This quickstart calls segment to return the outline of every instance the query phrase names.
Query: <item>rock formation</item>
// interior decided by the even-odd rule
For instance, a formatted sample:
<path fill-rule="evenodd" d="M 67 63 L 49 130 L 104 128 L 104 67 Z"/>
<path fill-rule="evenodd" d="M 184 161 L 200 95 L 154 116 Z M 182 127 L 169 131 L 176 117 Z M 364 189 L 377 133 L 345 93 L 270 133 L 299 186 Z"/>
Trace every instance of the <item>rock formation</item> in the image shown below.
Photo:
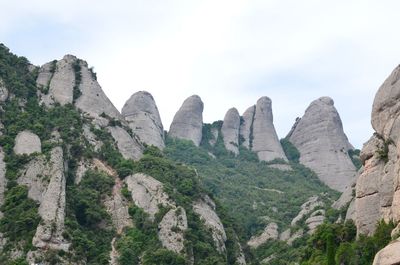
<path fill-rule="evenodd" d="M 225 243 L 227 238 L 223 224 L 218 216 L 215 211 L 216 209 L 215 203 L 207 196 L 204 196 L 203 198 L 197 201 L 193 204 L 193 208 L 194 212 L 198 214 L 201 220 L 203 220 L 206 226 L 211 230 L 214 241 L 218 251 L 221 253 L 226 253 L 226 248 Z"/>
<path fill-rule="evenodd" d="M 4 153 L 2 149 L 0 147 L 0 208 L 4 201 L 4 194 L 6 187 L 7 181 L 5 176 L 6 170 L 6 165 L 4 161 Z M 2 217 L 2 213 L 0 211 L 0 218 Z"/>
<path fill-rule="evenodd" d="M 120 119 L 121 115 L 105 94 L 98 83 L 94 74 L 85 61 L 79 59 L 72 55 L 65 55 L 62 60 L 50 62 L 44 65 L 40 68 L 36 84 L 46 92 L 41 94 L 41 99 L 47 106 L 51 106 L 56 102 L 62 105 L 73 103 L 81 110 L 93 118 L 100 118 L 100 115 L 103 113 L 112 118 Z"/>
<path fill-rule="evenodd" d="M 320 179 L 331 188 L 340 191 L 344 191 L 345 187 L 349 184 L 356 173 L 356 169 L 351 160 L 348 154 L 348 150 L 353 148 L 344 133 L 341 120 L 334 104 L 333 100 L 327 97 L 321 97 L 310 104 L 302 118 L 298 120 L 287 137 L 290 142 L 300 151 L 300 162 L 315 171 Z"/>
<path fill-rule="evenodd" d="M 7 99 L 9 95 L 8 89 L 6 87 L 3 80 L 1 78 L 0 81 L 0 103 L 5 102 Z"/>
<path fill-rule="evenodd" d="M 39 153 L 41 152 L 41 142 L 39 137 L 35 134 L 29 131 L 23 131 L 18 133 L 15 140 L 14 152 L 19 155 L 26 154 L 28 155 L 36 152 Z"/>
<path fill-rule="evenodd" d="M 117 144 L 118 149 L 119 151 L 125 159 L 139 160 L 141 157 L 143 152 L 143 148 L 142 146 L 136 139 L 132 138 L 126 130 L 118 126 L 114 126 L 116 127 L 107 127 L 108 130 L 111 134 Z"/>
<path fill-rule="evenodd" d="M 256 105 L 250 107 L 243 113 L 242 118 L 242 122 L 240 126 L 240 136 L 243 140 L 243 141 L 242 145 L 247 148 L 251 150 L 252 136 L 253 123 L 254 119 Z"/>
<path fill-rule="evenodd" d="M 199 146 L 202 138 L 202 132 L 203 120 L 202 116 L 203 110 L 204 105 L 199 96 L 193 95 L 185 100 L 180 108 L 174 117 L 168 133 L 170 137 L 188 140 L 190 140 L 197 146 Z"/>
<path fill-rule="evenodd" d="M 257 153 L 260 160 L 265 161 L 269 161 L 278 158 L 286 160 L 286 157 L 284 153 L 273 124 L 272 104 L 271 100 L 267 97 L 261 97 L 257 102 L 255 112 L 254 119 L 252 127 L 253 129 L 252 134 L 253 138 L 252 145 L 252 150 Z"/>
<path fill-rule="evenodd" d="M 251 238 L 247 244 L 251 247 L 254 248 L 256 248 L 265 243 L 269 240 L 271 239 L 274 240 L 278 239 L 279 235 L 278 229 L 278 225 L 275 223 L 269 223 L 264 230 L 261 235 L 251 237 Z"/>
<path fill-rule="evenodd" d="M 164 142 L 164 132 L 163 127 L 157 106 L 151 94 L 144 91 L 140 91 L 133 94 L 130 98 L 125 104 L 122 109 L 122 115 L 129 124 L 129 126 L 138 137 L 140 141 L 148 145 L 153 145 L 161 149 L 163 149 L 165 145 Z"/>
<path fill-rule="evenodd" d="M 222 135 L 223 137 L 225 148 L 229 151 L 233 152 L 235 155 L 239 154 L 239 136 L 240 120 L 240 116 L 236 108 L 232 108 L 230 109 L 229 109 L 225 116 L 221 130 Z"/>
<path fill-rule="evenodd" d="M 400 239 L 398 239 L 390 243 L 383 249 L 378 252 L 375 256 L 373 263 L 373 265 L 395 265 L 400 263 Z"/>
<path fill-rule="evenodd" d="M 181 253 L 184 249 L 184 236 L 183 232 L 188 229 L 187 218 L 185 210 L 181 207 L 177 207 L 170 210 L 166 213 L 161 221 L 158 226 L 159 230 L 158 234 L 161 242 L 164 247 L 177 253 Z"/>
<path fill-rule="evenodd" d="M 66 199 L 65 196 L 66 180 L 64 174 L 64 168 L 63 151 L 61 147 L 55 147 L 51 152 L 49 167 L 49 171 L 50 181 L 44 194 L 43 193 L 43 198 L 39 208 L 39 214 L 42 219 L 42 221 L 37 228 L 35 235 L 32 242 L 35 247 L 56 249 L 68 251 L 69 245 L 63 238 L 62 233 L 64 230 L 65 206 Z"/>

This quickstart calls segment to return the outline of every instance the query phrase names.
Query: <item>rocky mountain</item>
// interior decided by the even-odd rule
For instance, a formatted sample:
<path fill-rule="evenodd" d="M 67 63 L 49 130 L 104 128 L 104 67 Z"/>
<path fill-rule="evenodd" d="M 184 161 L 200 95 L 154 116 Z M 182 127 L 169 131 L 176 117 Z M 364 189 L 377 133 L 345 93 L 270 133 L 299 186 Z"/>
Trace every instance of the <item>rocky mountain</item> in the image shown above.
<path fill-rule="evenodd" d="M 93 71 L 85 61 L 70 54 L 39 67 L 31 65 L 27 59 L 12 54 L 4 45 L 0 45 L 0 265 L 52 264 L 175 265 L 244 264 L 370 264 L 376 254 L 374 264 L 395 264 L 399 262 L 397 254 L 399 227 L 395 227 L 399 220 L 397 129 L 398 72 L 397 68 L 378 91 L 374 104 L 372 122 L 376 133 L 365 145 L 360 155 L 348 141 L 332 99 L 324 97 L 312 102 L 301 119 L 297 120 L 287 138 L 279 140 L 274 127 L 271 98 L 262 97 L 241 116 L 235 108 L 228 109 L 223 121 L 203 123 L 203 102 L 196 94 L 186 99 L 176 114 L 166 136 L 155 100 L 149 92 L 137 91 L 126 102 L 120 114 L 102 90 Z M 364 166 L 356 173 L 358 155 Z"/>
<path fill-rule="evenodd" d="M 348 186 L 356 174 L 356 169 L 348 153 L 350 150 L 354 150 L 343 130 L 342 122 L 331 98 L 325 97 L 321 97 L 310 104 L 302 118 L 298 119 L 286 138 L 300 151 L 300 162 L 315 171 L 323 182 L 333 189 L 343 192 L 346 186 Z"/>

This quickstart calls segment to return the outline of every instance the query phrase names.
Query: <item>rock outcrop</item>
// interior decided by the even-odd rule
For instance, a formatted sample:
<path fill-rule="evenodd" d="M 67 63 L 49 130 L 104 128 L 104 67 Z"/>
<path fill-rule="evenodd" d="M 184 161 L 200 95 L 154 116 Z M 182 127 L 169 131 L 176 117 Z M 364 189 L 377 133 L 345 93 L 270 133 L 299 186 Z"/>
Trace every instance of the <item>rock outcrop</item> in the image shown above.
<path fill-rule="evenodd" d="M 49 172 L 50 180 L 41 202 L 38 212 L 42 220 L 38 226 L 34 237 L 32 243 L 35 247 L 49 249 L 47 248 L 68 251 L 70 244 L 63 238 L 62 233 L 64 230 L 65 206 L 66 200 L 65 195 L 66 183 L 66 179 L 64 175 L 64 168 L 63 151 L 61 147 L 55 147 L 51 152 L 49 167 Z"/>
<path fill-rule="evenodd" d="M 185 100 L 182 105 L 178 111 L 175 115 L 171 124 L 168 134 L 170 137 L 188 140 L 190 140 L 197 146 L 199 146 L 202 138 L 202 133 L 203 119 L 202 115 L 204 106 L 199 96 L 193 95 Z"/>
<path fill-rule="evenodd" d="M 151 94 L 145 91 L 140 91 L 133 94 L 130 98 L 125 104 L 122 109 L 122 115 L 129 124 L 129 126 L 132 130 L 138 137 L 140 141 L 148 145 L 153 145 L 159 148 L 159 149 L 163 149 L 165 145 L 164 142 L 164 132 L 163 127 L 157 106 Z"/>
<path fill-rule="evenodd" d="M 236 155 L 239 154 L 239 136 L 240 120 L 240 116 L 236 108 L 232 108 L 230 109 L 229 109 L 225 116 L 221 130 L 225 147 L 227 150 L 232 152 Z"/>
<path fill-rule="evenodd" d="M 301 205 L 301 209 L 297 216 L 291 221 L 291 225 L 293 226 L 297 224 L 297 222 L 298 222 L 306 216 L 310 214 L 312 212 L 318 207 L 322 207 L 324 205 L 323 202 L 321 202 L 319 197 L 317 196 L 311 196 L 306 202 Z"/>
<path fill-rule="evenodd" d="M 61 60 L 48 63 L 44 65 L 40 68 L 38 77 L 36 81 L 38 86 L 49 90 L 41 94 L 41 101 L 49 107 L 55 103 L 58 103 L 62 105 L 75 103 L 73 104 L 92 118 L 100 118 L 100 115 L 103 113 L 112 118 L 121 119 L 121 115 L 105 94 L 98 83 L 94 74 L 85 61 L 79 59 L 72 55 L 66 55 Z"/>
<path fill-rule="evenodd" d="M 278 229 L 278 225 L 275 223 L 269 223 L 264 230 L 261 235 L 251 237 L 247 244 L 251 247 L 254 248 L 256 248 L 265 243 L 269 240 L 274 240 L 278 239 L 279 235 Z"/>
<path fill-rule="evenodd" d="M 242 145 L 243 146 L 249 149 L 251 149 L 252 145 L 252 134 L 253 124 L 256 106 L 255 105 L 250 107 L 243 113 L 242 118 L 242 122 L 240 126 L 240 136 L 243 140 Z"/>
<path fill-rule="evenodd" d="M 393 265 L 400 264 L 400 239 L 397 239 L 378 252 L 375 256 L 373 263 L 373 265 Z"/>
<path fill-rule="evenodd" d="M 39 137 L 35 134 L 29 131 L 21 131 L 23 132 L 19 132 L 15 139 L 14 152 L 19 155 L 25 154 L 29 155 L 36 152 L 39 153 L 41 152 L 41 141 Z"/>
<path fill-rule="evenodd" d="M 370 235 L 374 233 L 378 221 L 382 219 L 386 221 L 392 220 L 396 222 L 400 221 L 400 163 L 399 159 L 400 151 L 398 147 L 400 143 L 399 123 L 400 119 L 399 101 L 400 97 L 400 84 L 399 80 L 400 67 L 397 67 L 385 81 L 379 89 L 375 97 L 371 117 L 371 122 L 375 132 L 368 142 L 365 143 L 361 152 L 360 157 L 361 161 L 364 165 L 364 169 L 357 180 L 356 189 L 356 196 L 354 206 L 354 217 L 358 233 Z"/>
<path fill-rule="evenodd" d="M 214 241 L 218 251 L 221 253 L 226 253 L 226 248 L 225 243 L 227 238 L 224 227 L 219 217 L 216 213 L 216 205 L 208 196 L 204 196 L 203 198 L 197 201 L 193 204 L 193 208 L 194 212 L 198 214 L 201 220 L 203 220 L 206 226 L 211 230 Z"/>
<path fill-rule="evenodd" d="M 170 209 L 163 217 L 159 225 L 159 229 L 158 236 L 163 246 L 168 249 L 177 253 L 181 253 L 184 249 L 184 234 L 188 227 L 186 212 L 182 207 L 177 207 L 176 205 L 163 190 L 163 184 L 157 180 L 144 174 L 137 173 L 126 178 L 125 180 L 128 189 L 131 193 L 132 198 L 135 204 L 146 212 L 151 220 L 154 221 L 155 216 L 159 211 L 161 207 L 168 208 Z"/>
<path fill-rule="evenodd" d="M 1 78 L 0 81 L 0 103 L 5 102 L 8 98 L 9 94 L 8 90 L 5 85 L 3 80 Z"/>
<path fill-rule="evenodd" d="M 349 142 L 343 130 L 342 122 L 331 98 L 325 97 L 321 97 L 311 103 L 300 120 L 297 120 L 295 125 L 292 129 L 287 138 L 300 152 L 300 162 L 315 171 L 320 179 L 331 188 L 340 191 L 344 191 L 345 187 L 349 185 L 356 173 L 356 169 L 351 160 L 348 154 L 348 150 L 354 148 Z"/>
<path fill-rule="evenodd" d="M 273 124 L 272 101 L 267 97 L 262 97 L 257 101 L 252 129 L 253 129 L 252 134 L 253 139 L 252 144 L 252 150 L 257 153 L 259 159 L 263 161 L 269 161 L 277 158 L 287 160 L 277 135 Z"/>
<path fill-rule="evenodd" d="M 143 146 L 124 129 L 118 126 L 114 126 L 116 127 L 107 127 L 108 131 L 110 132 L 116 143 L 119 151 L 125 159 L 139 160 L 141 158 L 143 151 Z"/>

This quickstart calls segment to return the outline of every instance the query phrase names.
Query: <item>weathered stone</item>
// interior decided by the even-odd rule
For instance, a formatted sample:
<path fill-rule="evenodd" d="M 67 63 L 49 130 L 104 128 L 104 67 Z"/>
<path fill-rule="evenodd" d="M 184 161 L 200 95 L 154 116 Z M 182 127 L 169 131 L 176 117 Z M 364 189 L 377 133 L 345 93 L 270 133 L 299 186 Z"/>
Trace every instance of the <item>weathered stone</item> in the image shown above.
<path fill-rule="evenodd" d="M 332 208 L 340 210 L 342 207 L 348 206 L 348 205 L 355 197 L 355 188 L 358 176 L 363 173 L 364 168 L 362 166 L 358 172 L 356 176 L 351 183 L 347 186 L 345 188 L 339 199 L 335 201 L 332 205 Z"/>
<path fill-rule="evenodd" d="M 200 219 L 204 221 L 206 226 L 211 230 L 214 241 L 218 251 L 221 253 L 225 253 L 226 251 L 225 242 L 227 239 L 225 231 L 222 223 L 215 211 L 215 204 L 208 196 L 204 196 L 203 198 L 197 201 L 193 204 L 193 208 L 194 212 L 200 216 Z"/>
<path fill-rule="evenodd" d="M 41 142 L 39 137 L 35 134 L 29 131 L 23 131 L 18 133 L 15 140 L 14 152 L 19 155 L 26 154 L 28 155 L 36 152 L 39 153 L 41 152 Z"/>
<path fill-rule="evenodd" d="M 376 254 L 373 263 L 373 265 L 393 265 L 400 264 L 400 240 L 397 240 L 392 242 Z"/>
<path fill-rule="evenodd" d="M 92 131 L 90 129 L 89 125 L 85 124 L 83 126 L 83 134 L 86 139 L 89 143 L 91 145 L 94 147 L 94 151 L 99 151 L 103 144 L 101 141 L 99 141 Z"/>
<path fill-rule="evenodd" d="M 184 233 L 188 228 L 186 212 L 182 207 L 177 207 L 177 208 L 169 210 L 164 216 L 158 226 L 159 230 L 158 235 L 163 247 L 176 253 L 181 253 L 184 249 Z"/>
<path fill-rule="evenodd" d="M 304 233 L 303 229 L 300 229 L 298 230 L 292 234 L 291 234 L 290 238 L 286 241 L 289 246 L 291 246 L 295 240 L 300 238 L 302 237 Z"/>
<path fill-rule="evenodd" d="M 322 224 L 324 222 L 325 218 L 325 216 L 323 215 L 315 215 L 308 218 L 307 218 L 305 222 L 308 227 L 309 231 L 308 232 L 309 234 L 313 234 L 318 226 Z"/>
<path fill-rule="evenodd" d="M 7 88 L 6 88 L 4 83 L 2 79 L 0 79 L 0 103 L 4 102 L 8 99 L 9 93 Z"/>
<path fill-rule="evenodd" d="M 350 203 L 346 213 L 345 220 L 353 220 L 353 222 L 356 218 L 355 203 L 355 199 L 353 199 Z"/>
<path fill-rule="evenodd" d="M 70 244 L 64 240 L 62 233 L 64 230 L 65 206 L 65 196 L 66 180 L 64 174 L 64 168 L 63 151 L 61 147 L 56 147 L 51 151 L 51 155 L 49 165 L 49 176 L 51 177 L 47 189 L 43 195 L 43 198 L 38 211 L 42 221 L 38 226 L 32 242 L 35 247 L 44 248 L 57 249 L 67 251 Z"/>
<path fill-rule="evenodd" d="M 151 94 L 145 91 L 140 91 L 133 94 L 130 98 L 125 104 L 122 109 L 122 115 L 129 124 L 129 126 L 138 137 L 140 141 L 149 145 L 153 145 L 161 149 L 163 149 L 165 145 L 164 142 L 164 132 L 163 127 L 157 106 Z"/>
<path fill-rule="evenodd" d="M 135 204 L 149 214 L 150 219 L 154 220 L 155 215 L 159 210 L 159 205 L 162 205 L 164 207 L 173 207 L 174 205 L 170 200 L 168 195 L 163 191 L 163 184 L 157 180 L 151 177 L 141 173 L 137 173 L 126 178 L 125 179 L 126 184 L 129 191 L 131 192 L 132 198 Z"/>
<path fill-rule="evenodd" d="M 252 134 L 253 138 L 252 146 L 252 150 L 257 153 L 259 159 L 263 161 L 268 161 L 273 160 L 277 158 L 287 160 L 277 135 L 273 123 L 272 104 L 271 100 L 267 97 L 262 97 L 257 101 L 253 125 L 253 130 Z"/>
<path fill-rule="evenodd" d="M 324 205 L 323 202 L 320 201 L 318 196 L 311 196 L 306 202 L 301 205 L 301 209 L 297 216 L 292 220 L 291 225 L 293 226 L 304 217 L 311 213 L 315 208 L 320 207 Z"/>
<path fill-rule="evenodd" d="M 18 184 L 28 186 L 28 197 L 36 201 L 41 203 L 46 190 L 49 183 L 50 177 L 48 176 L 46 160 L 43 156 L 39 156 L 28 163 L 20 173 L 20 177 L 18 179 Z"/>
<path fill-rule="evenodd" d="M 106 209 L 110 214 L 113 225 L 116 229 L 118 234 L 121 234 L 125 227 L 132 227 L 133 223 L 128 211 L 129 206 L 127 201 L 122 195 L 121 190 L 123 186 L 123 183 L 119 177 L 115 173 L 114 175 L 115 183 L 113 187 L 111 196 L 107 197 L 104 203 Z"/>
<path fill-rule="evenodd" d="M 274 240 L 278 239 L 279 235 L 278 229 L 278 225 L 275 223 L 271 223 L 267 225 L 261 235 L 251 237 L 247 244 L 251 247 L 254 248 L 256 248 L 265 243 L 269 240 Z"/>
<path fill-rule="evenodd" d="M 131 137 L 127 131 L 122 128 L 118 126 L 114 126 L 116 127 L 107 127 L 108 130 L 111 134 L 117 144 L 117 146 L 119 151 L 125 159 L 139 160 L 140 159 L 142 155 L 143 149 L 142 145 L 135 139 Z"/>
<path fill-rule="evenodd" d="M 305 112 L 304 116 L 296 122 L 297 124 L 290 133 L 288 139 L 300 151 L 300 162 L 315 171 L 320 179 L 331 188 L 340 191 L 344 191 L 345 187 L 349 185 L 356 173 L 356 169 L 351 160 L 348 154 L 348 150 L 353 148 L 349 142 L 343 130 L 342 122 L 331 98 L 323 97 L 312 102 Z"/>
<path fill-rule="evenodd" d="M 250 107 L 243 113 L 242 120 L 242 122 L 240 126 L 240 136 L 243 140 L 242 145 L 250 150 L 252 146 L 252 131 L 254 118 L 256 106 L 255 105 Z"/>
<path fill-rule="evenodd" d="M 38 72 L 38 76 L 36 82 L 38 88 L 42 90 L 44 90 L 49 89 L 50 83 L 51 80 L 54 74 L 56 69 L 56 65 L 57 61 L 52 61 L 54 62 L 49 62 L 40 67 Z"/>
<path fill-rule="evenodd" d="M 240 154 L 239 153 L 239 136 L 240 120 L 240 116 L 236 108 L 233 108 L 229 109 L 225 116 L 221 130 L 221 131 L 223 137 L 225 148 L 229 151 L 233 152 L 236 155 Z"/>
<path fill-rule="evenodd" d="M 204 105 L 199 96 L 193 95 L 185 100 L 182 105 L 178 111 L 175 115 L 171 125 L 168 133 L 170 137 L 188 140 L 191 140 L 198 147 L 200 143 L 202 138 L 202 132 L 203 120 L 202 116 L 203 110 Z"/>
<path fill-rule="evenodd" d="M 210 140 L 209 138 L 209 143 L 211 146 L 215 146 L 216 142 L 217 144 L 218 135 L 219 137 L 219 132 L 218 128 L 214 127 L 212 127 L 211 130 L 211 134 L 212 138 Z"/>

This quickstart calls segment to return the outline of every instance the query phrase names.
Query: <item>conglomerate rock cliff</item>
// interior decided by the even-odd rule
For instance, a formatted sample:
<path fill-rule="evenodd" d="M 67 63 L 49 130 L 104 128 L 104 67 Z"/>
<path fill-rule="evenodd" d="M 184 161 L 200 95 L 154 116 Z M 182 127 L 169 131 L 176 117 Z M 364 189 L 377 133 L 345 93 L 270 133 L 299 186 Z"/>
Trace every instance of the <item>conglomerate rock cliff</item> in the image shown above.
<path fill-rule="evenodd" d="M 342 122 L 331 98 L 325 97 L 321 97 L 310 104 L 302 118 L 297 121 L 286 138 L 300 151 L 300 163 L 314 170 L 322 181 L 330 187 L 339 191 L 344 191 L 345 187 L 349 185 L 356 173 L 356 169 L 347 151 L 353 148 L 343 130 Z"/>

